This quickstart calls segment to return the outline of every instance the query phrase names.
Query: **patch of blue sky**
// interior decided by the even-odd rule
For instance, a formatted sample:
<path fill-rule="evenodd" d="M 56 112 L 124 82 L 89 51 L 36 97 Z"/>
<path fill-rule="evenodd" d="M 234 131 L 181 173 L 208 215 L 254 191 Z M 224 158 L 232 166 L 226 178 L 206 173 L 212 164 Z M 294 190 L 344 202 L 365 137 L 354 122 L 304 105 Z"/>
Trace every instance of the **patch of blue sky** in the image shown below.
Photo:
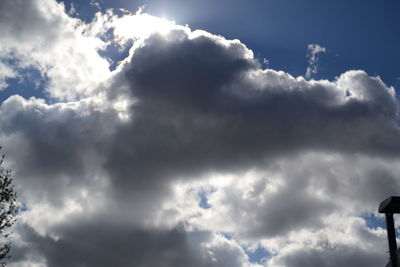
<path fill-rule="evenodd" d="M 133 40 L 129 40 L 124 44 L 122 46 L 114 43 L 108 45 L 106 49 L 98 51 L 99 55 L 107 59 L 110 63 L 110 67 L 108 68 L 112 71 L 116 69 L 119 63 L 123 60 L 128 57 L 130 48 L 131 48 L 133 44 Z M 112 37 L 107 37 L 110 38 Z"/>
<path fill-rule="evenodd" d="M 384 216 L 379 214 L 379 215 L 371 213 L 367 213 L 369 214 L 365 214 L 361 215 L 361 219 L 362 217 L 365 221 L 368 228 L 373 229 L 381 228 L 386 229 L 386 225 L 385 218 Z"/>
<path fill-rule="evenodd" d="M 208 209 L 211 208 L 211 207 L 208 202 L 207 196 L 207 192 L 203 190 L 202 190 L 198 193 L 199 201 L 199 206 L 204 209 Z"/>
<path fill-rule="evenodd" d="M 261 246 L 259 246 L 254 250 L 250 250 L 245 248 L 245 251 L 249 258 L 249 261 L 252 263 L 264 264 L 266 261 L 267 260 L 273 256 L 272 253 L 271 253 Z"/>
<path fill-rule="evenodd" d="M 366 223 L 367 227 L 371 229 L 375 229 L 379 228 L 386 229 L 386 220 L 384 215 L 382 214 L 375 214 L 369 213 L 371 214 L 364 214 L 360 216 L 366 221 Z M 395 215 L 395 222 L 396 232 L 397 237 L 400 237 L 400 226 L 398 218 L 396 218 L 396 217 L 400 215 Z"/>
<path fill-rule="evenodd" d="M 254 247 L 252 248 L 245 245 L 241 245 L 241 246 L 246 254 L 249 258 L 250 263 L 264 264 L 267 260 L 273 256 L 273 254 L 266 249 L 260 245 L 258 245 L 254 250 Z M 221 232 L 218 234 L 220 234 L 225 238 L 229 240 L 231 240 L 235 239 L 235 237 L 233 233 L 227 232 Z"/>
<path fill-rule="evenodd" d="M 65 7 L 65 9 L 71 17 L 77 17 L 85 22 L 89 23 L 89 22 L 93 20 L 94 15 L 98 10 L 97 6 L 91 4 L 91 1 L 86 1 L 66 0 L 57 0 L 57 2 L 63 2 Z"/>
<path fill-rule="evenodd" d="M 227 232 L 221 232 L 219 233 L 227 239 L 230 240 L 234 239 L 234 237 L 233 233 Z"/>
<path fill-rule="evenodd" d="M 13 95 L 19 95 L 27 99 L 31 97 L 41 98 L 48 99 L 47 95 L 44 89 L 48 83 L 48 78 L 44 75 L 36 68 L 32 66 L 25 68 L 19 68 L 15 66 L 13 61 L 8 62 L 11 66 L 15 68 L 17 75 L 15 78 L 7 78 L 6 80 L 7 86 L 4 90 L 0 91 L 0 102 L 2 102 L 8 98 Z"/>
<path fill-rule="evenodd" d="M 73 0 L 57 0 L 55 1 L 64 3 L 65 9 L 68 14 L 72 17 L 76 17 L 85 22 L 88 23 L 92 21 L 94 17 L 96 12 L 103 12 L 107 9 L 113 9 L 114 14 L 121 15 L 124 13 L 120 10 L 121 8 L 129 10 L 131 12 L 136 12 L 140 6 L 146 5 L 146 1 L 132 1 L 128 4 L 126 0 L 114 0 L 106 1 L 102 0 L 98 1 L 94 0 L 79 1 Z"/>
<path fill-rule="evenodd" d="M 212 207 L 211 206 L 208 202 L 208 195 L 213 193 L 214 191 L 215 193 L 215 188 L 211 187 L 204 187 L 200 189 L 197 194 L 198 194 L 199 202 L 199 206 L 204 209 L 208 209 Z"/>

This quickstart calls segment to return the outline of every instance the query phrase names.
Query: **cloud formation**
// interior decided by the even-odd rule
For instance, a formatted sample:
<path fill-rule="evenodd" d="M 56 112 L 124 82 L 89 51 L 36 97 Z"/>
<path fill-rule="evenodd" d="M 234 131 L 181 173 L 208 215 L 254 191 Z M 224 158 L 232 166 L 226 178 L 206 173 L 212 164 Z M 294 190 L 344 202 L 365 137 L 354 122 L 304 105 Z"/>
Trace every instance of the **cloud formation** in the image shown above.
<path fill-rule="evenodd" d="M 321 46 L 317 44 L 309 44 L 307 48 L 307 54 L 306 56 L 308 60 L 308 66 L 305 75 L 306 78 L 311 78 L 312 75 L 317 73 L 318 72 L 318 68 L 319 54 L 326 53 L 326 48 Z"/>
<path fill-rule="evenodd" d="M 63 4 L 59 4 L 55 1 L 40 0 L 30 1 L 7 1 L 0 2 L 0 18 L 2 42 L 0 49 L 0 60 L 13 59 L 16 63 L 16 70 L 31 67 L 38 69 L 44 75 L 48 77 L 49 81 L 45 90 L 53 97 L 64 99 L 75 99 L 79 96 L 86 96 L 90 93 L 93 93 L 99 82 L 107 78 L 109 73 L 107 61 L 99 55 L 97 51 L 105 47 L 105 42 L 95 36 L 85 33 L 85 27 L 79 19 L 69 17 L 65 12 Z"/>
<path fill-rule="evenodd" d="M 369 229 L 362 215 L 373 213 L 380 200 L 400 190 L 398 181 L 400 133 L 398 125 L 398 103 L 394 89 L 361 70 L 349 70 L 333 80 L 310 80 L 270 69 L 264 69 L 248 48 L 238 40 L 227 40 L 223 37 L 166 22 L 143 13 L 117 15 L 110 11 L 99 13 L 89 25 L 68 16 L 62 5 L 50 0 L 2 1 L 0 12 L 14 15 L 2 21 L 5 44 L 0 53 L 4 58 L 10 49 L 20 64 L 34 65 L 51 80 L 45 89 L 49 94 L 48 99 L 11 97 L 0 105 L 0 143 L 4 146 L 9 165 L 13 170 L 20 196 L 27 208 L 21 217 L 15 236 L 15 253 L 10 266 L 220 266 L 355 266 L 375 266 L 385 262 L 385 237 L 383 229 Z M 112 43 L 123 48 L 125 42 L 133 42 L 128 55 L 112 72 L 107 61 L 97 53 Z M 259 263 L 251 263 L 246 251 L 258 246 L 265 248 L 271 254 Z M 315 66 L 322 47 L 312 46 L 310 61 Z M 199 192 L 205 191 L 209 209 L 199 205 Z M 19 20 L 22 5 L 26 5 L 27 20 Z M 150 21 L 148 32 L 135 31 Z M 44 12 L 43 5 L 53 12 Z"/>

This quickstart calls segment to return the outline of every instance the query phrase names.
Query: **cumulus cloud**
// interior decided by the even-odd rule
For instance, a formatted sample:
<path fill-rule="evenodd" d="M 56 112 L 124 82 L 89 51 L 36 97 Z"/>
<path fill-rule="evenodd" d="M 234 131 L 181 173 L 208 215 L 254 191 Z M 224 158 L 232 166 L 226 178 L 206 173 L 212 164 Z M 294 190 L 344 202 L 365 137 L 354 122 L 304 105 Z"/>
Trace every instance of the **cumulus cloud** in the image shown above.
<path fill-rule="evenodd" d="M 306 78 L 310 78 L 312 75 L 317 73 L 318 72 L 318 68 L 319 54 L 326 53 L 326 48 L 321 46 L 317 44 L 309 44 L 307 48 L 307 54 L 306 56 L 308 60 L 308 65 L 305 76 Z"/>
<path fill-rule="evenodd" d="M 0 3 L 0 34 L 2 38 L 2 43 L 0 47 L 0 58 L 12 58 L 18 61 L 19 67 L 34 67 L 49 78 L 49 82 L 46 91 L 53 97 L 64 99 L 73 99 L 93 93 L 98 83 L 109 76 L 108 62 L 98 54 L 97 50 L 104 48 L 106 44 L 101 39 L 85 34 L 85 26 L 79 19 L 71 18 L 65 13 L 64 5 L 53 1 L 42 0 L 26 1 L 15 1 L 7 0 Z"/>
<path fill-rule="evenodd" d="M 0 140 L 7 154 L 7 163 L 13 170 L 21 201 L 27 205 L 15 233 L 15 253 L 10 266 L 137 266 L 258 266 L 250 262 L 245 247 L 261 246 L 272 253 L 264 264 L 271 266 L 374 266 L 385 261 L 385 238 L 383 229 L 369 229 L 361 215 L 374 212 L 378 201 L 399 190 L 398 172 L 400 137 L 398 122 L 398 102 L 393 88 L 388 86 L 378 77 L 373 77 L 360 70 L 351 70 L 340 75 L 334 80 L 310 80 L 270 69 L 263 69 L 251 50 L 238 40 L 230 40 L 202 31 L 196 31 L 141 13 L 116 15 L 111 10 L 98 14 L 89 25 L 66 15 L 62 5 L 52 1 L 37 0 L 33 1 L 2 1 L 0 12 L 15 14 L 2 22 L 6 49 L 14 51 L 13 56 L 25 64 L 32 64 L 49 76 L 51 82 L 44 90 L 50 93 L 51 100 L 13 96 L 2 103 L 0 109 Z M 97 53 L 111 42 L 123 46 L 127 42 L 133 43 L 128 56 L 120 62 L 114 71 L 109 71 L 109 63 Z M 324 51 L 323 47 L 311 46 L 310 60 L 316 67 L 318 54 Z M 200 207 L 198 194 L 206 189 L 208 208 Z M 18 20 L 22 3 L 29 12 L 26 20 Z M 45 13 L 42 4 L 54 11 Z M 33 34 L 44 28 L 45 32 Z"/>
<path fill-rule="evenodd" d="M 378 262 L 384 262 L 385 241 L 386 233 L 380 228 L 374 230 L 367 228 L 363 215 L 376 213 L 376 204 L 386 197 L 399 191 L 399 182 L 396 177 L 398 161 L 389 161 L 358 155 L 344 156 L 340 154 L 329 154 L 312 152 L 295 156 L 284 156 L 271 161 L 261 170 L 254 169 L 241 173 L 228 174 L 213 177 L 203 184 L 213 187 L 207 196 L 208 209 L 202 210 L 201 216 L 191 218 L 190 222 L 197 227 L 234 233 L 239 240 L 250 242 L 261 242 L 274 256 L 269 259 L 268 266 L 342 266 L 351 266 L 356 260 L 360 264 L 367 260 L 370 264 L 364 264 L 359 266 L 372 266 Z"/>

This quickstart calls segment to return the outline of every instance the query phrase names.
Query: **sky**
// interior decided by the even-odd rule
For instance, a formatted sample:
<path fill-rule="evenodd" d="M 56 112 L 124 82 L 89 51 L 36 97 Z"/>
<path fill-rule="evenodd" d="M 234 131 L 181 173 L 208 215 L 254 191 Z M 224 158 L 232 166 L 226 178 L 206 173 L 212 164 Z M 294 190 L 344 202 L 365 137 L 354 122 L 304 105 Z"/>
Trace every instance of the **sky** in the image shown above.
<path fill-rule="evenodd" d="M 383 266 L 388 260 L 385 224 L 377 209 L 381 200 L 400 193 L 400 139 L 398 90 L 400 85 L 400 35 L 399 1 L 318 1 L 314 0 L 196 1 L 191 0 L 109 1 L 1 0 L 0 5 L 0 144 L 6 157 L 5 166 L 13 171 L 14 184 L 22 207 L 10 238 L 12 248 L 8 266 L 46 266 L 231 267 L 324 267 Z"/>

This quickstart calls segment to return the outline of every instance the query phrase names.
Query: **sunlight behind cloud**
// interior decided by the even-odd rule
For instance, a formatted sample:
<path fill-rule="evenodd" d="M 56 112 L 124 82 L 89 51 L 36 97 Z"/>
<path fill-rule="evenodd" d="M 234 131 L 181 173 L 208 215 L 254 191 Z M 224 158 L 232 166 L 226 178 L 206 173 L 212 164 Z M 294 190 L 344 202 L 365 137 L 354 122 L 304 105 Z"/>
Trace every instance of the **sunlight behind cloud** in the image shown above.
<path fill-rule="evenodd" d="M 144 38 L 148 36 L 153 33 L 158 33 L 165 34 L 171 30 L 178 27 L 175 24 L 175 23 L 162 18 L 155 17 L 146 13 L 138 13 L 134 15 L 126 15 L 116 20 L 114 24 L 115 28 L 114 33 L 119 37 L 124 39 L 135 38 Z"/>

